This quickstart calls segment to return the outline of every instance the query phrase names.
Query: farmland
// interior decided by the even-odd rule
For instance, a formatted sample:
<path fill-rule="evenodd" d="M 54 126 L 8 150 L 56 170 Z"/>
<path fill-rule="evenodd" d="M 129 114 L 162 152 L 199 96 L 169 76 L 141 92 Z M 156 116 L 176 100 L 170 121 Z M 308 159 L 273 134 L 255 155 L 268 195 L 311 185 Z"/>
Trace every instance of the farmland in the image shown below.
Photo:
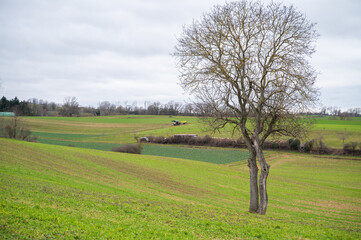
<path fill-rule="evenodd" d="M 117 239 L 121 238 L 196 239 L 208 239 L 212 238 L 231 239 L 358 239 L 361 235 L 361 190 L 359 185 L 360 179 L 361 162 L 356 160 L 318 158 L 300 154 L 270 153 L 269 157 L 272 171 L 269 181 L 270 204 L 268 214 L 264 216 L 248 214 L 248 169 L 245 162 L 222 165 L 172 158 L 124 154 L 102 151 L 0 139 L 0 172 L 1 190 L 0 199 L 0 234 L 6 238 L 26 238 L 41 239 L 58 238 L 65 239 L 102 238 Z"/>
<path fill-rule="evenodd" d="M 196 118 L 192 117 L 181 117 L 180 120 L 186 120 L 188 124 L 175 127 L 171 125 L 171 120 L 179 118 L 179 117 L 159 116 L 138 116 L 134 115 L 130 116 L 127 115 L 123 116 L 99 117 L 70 118 L 62 117 L 29 117 L 25 118 L 35 135 L 39 136 L 40 143 L 44 139 L 61 140 L 79 142 L 114 143 L 114 144 L 129 143 L 135 142 L 134 135 L 145 136 L 151 135 L 158 136 L 169 136 L 182 133 L 196 134 L 203 136 L 212 133 L 205 125 Z M 327 146 L 335 148 L 343 148 L 343 142 L 360 142 L 361 138 L 361 119 L 360 117 L 349 120 L 333 120 L 328 117 L 317 117 L 313 126 L 310 132 L 309 138 L 322 138 Z M 232 133 L 230 128 L 226 128 L 224 131 L 214 133 L 214 137 L 232 137 Z M 345 137 L 344 141 L 340 138 L 341 134 Z M 240 137 L 235 133 L 234 138 Z"/>
<path fill-rule="evenodd" d="M 161 135 L 166 136 L 178 133 L 195 133 L 201 136 L 211 133 L 194 117 L 143 116 L 116 116 L 110 117 L 71 118 L 49 117 L 28 117 L 24 119 L 38 138 L 39 144 L 0 138 L 0 236 L 7 239 L 191 239 L 361 239 L 361 157 L 343 157 L 319 156 L 297 153 L 269 151 L 265 155 L 271 167 L 268 183 L 269 207 L 266 217 L 248 213 L 249 189 L 249 171 L 247 165 L 247 151 L 236 149 L 204 148 L 187 148 L 183 146 L 175 146 L 144 144 L 143 155 L 110 152 L 114 146 L 136 142 L 134 136 Z M 361 118 L 344 121 L 318 118 L 311 132 L 315 136 L 322 135 L 325 142 L 334 148 L 342 145 L 337 132 L 345 132 L 349 135 L 345 141 L 361 141 Z M 171 126 L 172 119 L 187 120 L 188 124 L 175 127 Z M 227 129 L 214 136 L 229 137 L 231 132 Z"/>

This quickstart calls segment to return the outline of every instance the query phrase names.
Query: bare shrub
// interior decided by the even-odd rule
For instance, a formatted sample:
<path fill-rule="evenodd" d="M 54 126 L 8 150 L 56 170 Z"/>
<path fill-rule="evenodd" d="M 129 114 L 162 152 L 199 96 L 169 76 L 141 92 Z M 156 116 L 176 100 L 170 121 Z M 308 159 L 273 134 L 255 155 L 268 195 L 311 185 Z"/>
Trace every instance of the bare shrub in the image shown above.
<path fill-rule="evenodd" d="M 159 137 L 155 137 L 155 139 L 154 139 L 156 143 L 164 143 L 165 141 L 165 137 L 161 136 L 157 136 Z"/>
<path fill-rule="evenodd" d="M 321 138 L 320 140 L 319 138 L 318 145 L 318 149 L 319 153 L 324 154 L 328 154 L 332 153 L 332 149 L 331 149 L 328 147 L 326 145 Z"/>
<path fill-rule="evenodd" d="M 291 150 L 299 150 L 300 146 L 301 143 L 299 139 L 290 139 L 289 141 L 289 145 Z"/>
<path fill-rule="evenodd" d="M 143 148 L 141 144 L 127 144 L 127 145 L 116 147 L 112 149 L 112 151 L 117 152 L 129 153 L 136 154 L 141 154 L 142 150 L 142 148 Z"/>
<path fill-rule="evenodd" d="M 180 144 L 193 145 L 197 145 L 199 144 L 198 140 L 198 136 L 194 136 L 194 134 L 176 134 L 176 135 L 168 137 L 166 141 L 170 144 Z"/>
<path fill-rule="evenodd" d="M 0 128 L 0 137 L 16 139 L 27 141 L 35 142 L 37 138 L 37 137 L 32 135 L 32 133 L 30 130 L 22 120 L 15 116 L 16 117 L 4 119 L 1 123 Z"/>
<path fill-rule="evenodd" d="M 276 140 L 266 140 L 263 145 L 263 149 L 273 149 L 278 150 L 276 149 L 281 149 L 281 147 L 288 149 L 289 147 L 288 141 L 286 144 L 284 144 L 284 141 Z M 287 146 L 284 146 L 282 145 L 286 145 Z"/>
<path fill-rule="evenodd" d="M 198 145 L 198 138 L 192 137 L 187 139 L 187 144 L 190 145 Z"/>
<path fill-rule="evenodd" d="M 317 139 L 314 139 L 313 146 L 313 150 L 312 152 L 320 154 L 331 154 L 333 153 L 333 149 L 326 146 L 326 145 L 323 141 L 323 136 L 321 136 Z"/>
<path fill-rule="evenodd" d="M 263 145 L 263 148 L 266 149 L 273 149 L 273 146 L 275 146 L 276 141 L 265 141 Z M 278 148 L 278 143 L 277 146 Z"/>
<path fill-rule="evenodd" d="M 210 145 L 217 147 L 235 147 L 236 145 L 236 141 L 230 138 L 213 138 L 212 140 L 212 144 Z"/>
<path fill-rule="evenodd" d="M 313 140 L 308 141 L 304 143 L 304 152 L 308 153 L 312 151 L 314 148 L 315 142 L 314 138 Z"/>
<path fill-rule="evenodd" d="M 199 139 L 199 143 L 203 145 L 207 145 L 211 143 L 213 139 L 210 135 L 205 135 L 204 137 L 200 138 Z"/>
<path fill-rule="evenodd" d="M 278 142 L 273 142 L 271 145 L 271 149 L 279 149 L 279 145 Z"/>
<path fill-rule="evenodd" d="M 278 142 L 279 148 L 279 149 L 284 150 L 288 149 L 289 148 L 289 144 L 288 141 L 280 141 Z"/>
<path fill-rule="evenodd" d="M 169 144 L 179 144 L 180 143 L 180 139 L 178 138 L 173 137 L 175 136 L 172 136 L 168 137 L 166 142 Z"/>
<path fill-rule="evenodd" d="M 334 149 L 326 146 L 326 145 L 323 141 L 323 137 L 321 136 L 317 139 L 313 139 L 302 144 L 299 139 L 281 140 L 269 140 L 265 141 L 263 147 L 264 149 L 285 150 L 289 150 L 300 151 L 308 153 L 319 154 L 349 155 L 361 155 L 361 143 L 352 142 L 352 143 L 345 144 L 343 149 Z M 149 142 L 153 143 L 164 144 L 179 144 L 199 146 L 225 147 L 238 148 L 244 148 L 248 147 L 245 144 L 244 139 L 240 138 L 236 140 L 229 138 L 214 138 L 209 135 L 205 135 L 204 137 L 194 137 L 185 135 L 183 136 L 171 136 L 166 138 L 162 136 L 148 136 Z"/>
<path fill-rule="evenodd" d="M 154 136 L 150 135 L 152 136 L 147 136 L 146 139 L 147 137 L 149 142 L 162 144 L 165 143 L 165 138 L 162 136 Z"/>
<path fill-rule="evenodd" d="M 247 147 L 245 143 L 245 140 L 241 137 L 237 139 L 236 142 L 237 147 L 242 148 L 246 148 Z"/>
<path fill-rule="evenodd" d="M 271 140 L 273 141 L 265 141 L 265 142 L 263 146 L 264 149 L 279 149 L 279 141 L 275 140 Z"/>
<path fill-rule="evenodd" d="M 354 142 L 350 142 L 352 143 L 348 143 L 344 145 L 343 149 L 343 153 L 347 155 L 361 155 L 361 150 L 358 150 L 357 148 L 359 144 L 360 143 Z"/>

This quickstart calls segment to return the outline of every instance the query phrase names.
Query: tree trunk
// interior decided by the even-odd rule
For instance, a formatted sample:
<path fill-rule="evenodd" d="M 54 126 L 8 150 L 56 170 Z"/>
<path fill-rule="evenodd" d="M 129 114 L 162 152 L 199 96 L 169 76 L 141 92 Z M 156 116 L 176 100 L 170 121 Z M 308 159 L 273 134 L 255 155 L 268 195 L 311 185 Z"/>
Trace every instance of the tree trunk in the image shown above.
<path fill-rule="evenodd" d="M 258 213 L 263 215 L 266 214 L 268 202 L 267 186 L 266 186 L 268 174 L 269 174 L 269 170 L 270 166 L 267 164 L 266 163 L 266 168 L 262 168 L 259 180 L 260 201 L 260 205 L 258 211 Z"/>
<path fill-rule="evenodd" d="M 262 149 L 258 148 L 257 151 L 257 157 L 259 161 L 261 168 L 261 172 L 259 180 L 260 203 L 259 206 L 258 213 L 263 215 L 266 214 L 268 202 L 267 185 L 266 185 L 270 167 L 271 166 L 267 164 L 264 157 Z"/>
<path fill-rule="evenodd" d="M 259 202 L 258 183 L 258 169 L 256 159 L 256 153 L 255 149 L 250 149 L 249 152 L 250 155 L 248 161 L 248 165 L 250 173 L 250 201 L 249 212 L 252 213 L 257 213 L 259 208 Z"/>

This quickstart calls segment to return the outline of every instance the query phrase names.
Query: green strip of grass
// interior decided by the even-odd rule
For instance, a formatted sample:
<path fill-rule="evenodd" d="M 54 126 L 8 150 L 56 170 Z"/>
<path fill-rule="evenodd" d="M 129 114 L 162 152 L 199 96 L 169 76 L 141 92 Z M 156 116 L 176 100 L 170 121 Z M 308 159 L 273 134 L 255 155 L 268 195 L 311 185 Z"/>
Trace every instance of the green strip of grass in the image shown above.
<path fill-rule="evenodd" d="M 106 151 L 110 151 L 115 147 L 120 145 L 118 144 L 110 143 L 90 142 L 84 142 L 72 141 L 53 139 L 42 138 L 38 139 L 39 144 L 40 143 L 56 145 L 74 147 L 83 148 L 101 150 Z"/>
<path fill-rule="evenodd" d="M 97 137 L 102 136 L 104 135 L 97 135 L 79 134 L 61 133 L 40 132 L 32 132 L 33 135 L 42 138 L 60 139 L 68 140 L 72 140 L 86 138 Z"/>
<path fill-rule="evenodd" d="M 220 149 L 191 148 L 181 147 L 168 146 L 150 145 L 144 145 L 143 154 L 149 155 L 169 157 L 187 159 L 206 162 L 211 163 L 219 164 L 223 164 L 240 161 L 248 159 L 249 155 L 247 151 L 238 150 Z"/>
<path fill-rule="evenodd" d="M 187 159 L 206 162 L 220 164 L 224 164 L 229 163 L 236 162 L 248 159 L 248 152 L 243 150 L 217 149 L 195 148 L 191 148 L 175 146 L 147 145 L 143 145 L 143 149 L 142 154 L 149 155 L 160 156 L 178 158 Z M 123 145 L 121 144 L 106 143 L 92 142 L 84 142 L 70 141 L 51 139 L 47 139 L 41 138 L 38 142 L 48 144 L 65 146 L 69 146 L 83 148 L 93 149 L 107 151 L 111 151 L 115 147 Z"/>

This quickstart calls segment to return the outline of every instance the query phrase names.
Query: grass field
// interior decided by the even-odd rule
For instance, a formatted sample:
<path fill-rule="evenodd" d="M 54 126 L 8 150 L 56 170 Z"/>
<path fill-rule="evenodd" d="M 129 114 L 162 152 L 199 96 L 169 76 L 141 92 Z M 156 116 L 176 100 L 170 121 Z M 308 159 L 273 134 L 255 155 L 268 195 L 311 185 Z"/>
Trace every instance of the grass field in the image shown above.
<path fill-rule="evenodd" d="M 186 133 L 197 134 L 201 136 L 212 133 L 197 118 L 191 117 L 147 116 L 124 115 L 126 116 L 96 117 L 70 118 L 64 117 L 28 117 L 24 118 L 34 133 L 41 139 L 46 139 L 85 142 L 110 143 L 131 143 L 135 142 L 134 135 L 143 136 L 153 135 L 156 136 L 170 136 L 175 134 Z M 343 148 L 343 140 L 339 137 L 342 135 L 346 136 L 345 142 L 361 142 L 361 117 L 350 120 L 333 120 L 328 117 L 316 117 L 315 123 L 310 131 L 310 138 L 318 138 L 322 137 L 324 142 L 330 147 L 339 148 Z M 215 134 L 216 137 L 232 137 L 230 129 L 225 130 Z M 188 124 L 179 126 L 172 126 L 171 121 L 175 119 L 189 122 Z M 238 139 L 239 135 L 232 136 Z"/>
<path fill-rule="evenodd" d="M 39 144 L 0 139 L 0 236 L 6 239 L 171 239 L 361 239 L 361 158 L 344 158 L 336 159 L 284 152 L 267 152 L 266 157 L 272 168 L 268 182 L 269 208 L 266 216 L 248 214 L 249 189 L 247 160 L 248 152 L 243 150 L 211 148 L 187 148 L 179 146 L 143 144 L 143 155 L 133 155 L 110 152 L 112 148 L 123 144 L 135 142 L 135 136 L 159 135 L 168 136 L 179 133 L 193 133 L 203 136 L 211 133 L 197 118 L 160 116 L 114 116 L 108 117 L 67 118 L 61 117 L 29 117 L 23 118 L 38 138 Z M 311 137 L 322 137 L 328 146 L 342 148 L 341 133 L 347 137 L 345 142 L 361 140 L 361 117 L 350 120 L 334 120 L 318 117 L 311 131 Z M 170 124 L 172 119 L 187 120 L 188 124 L 175 127 Z M 214 134 L 219 137 L 231 137 L 230 130 Z"/>
<path fill-rule="evenodd" d="M 266 217 L 247 213 L 249 195 L 248 168 L 245 161 L 221 165 L 203 162 L 157 156 L 135 155 L 88 149 L 32 143 L 4 139 L 0 139 L 0 235 L 4 239 L 208 239 L 361 239 L 361 160 L 322 158 L 303 154 L 270 152 L 267 157 L 271 166 L 271 170 L 268 183 L 269 193 L 269 207 Z"/>
<path fill-rule="evenodd" d="M 318 117 L 311 131 L 311 137 L 315 138 L 322 137 L 327 146 L 335 148 L 343 148 L 343 141 L 341 137 L 342 135 L 346 137 L 345 143 L 350 142 L 357 142 L 361 143 L 361 117 L 356 117 L 349 120 L 334 120 L 327 117 Z"/>
<path fill-rule="evenodd" d="M 143 147 L 142 154 L 149 155 L 169 157 L 188 159 L 192 160 L 203 161 L 213 163 L 222 164 L 240 161 L 248 159 L 248 151 L 244 149 L 240 150 L 225 149 L 213 148 L 191 148 L 180 146 L 174 146 L 154 145 L 145 144 Z M 86 142 L 77 142 L 73 141 L 71 142 L 63 140 L 45 139 L 39 139 L 39 142 L 47 144 L 76 147 L 82 148 L 102 150 L 105 151 L 111 151 L 115 147 L 121 146 L 120 144 L 108 143 Z"/>

